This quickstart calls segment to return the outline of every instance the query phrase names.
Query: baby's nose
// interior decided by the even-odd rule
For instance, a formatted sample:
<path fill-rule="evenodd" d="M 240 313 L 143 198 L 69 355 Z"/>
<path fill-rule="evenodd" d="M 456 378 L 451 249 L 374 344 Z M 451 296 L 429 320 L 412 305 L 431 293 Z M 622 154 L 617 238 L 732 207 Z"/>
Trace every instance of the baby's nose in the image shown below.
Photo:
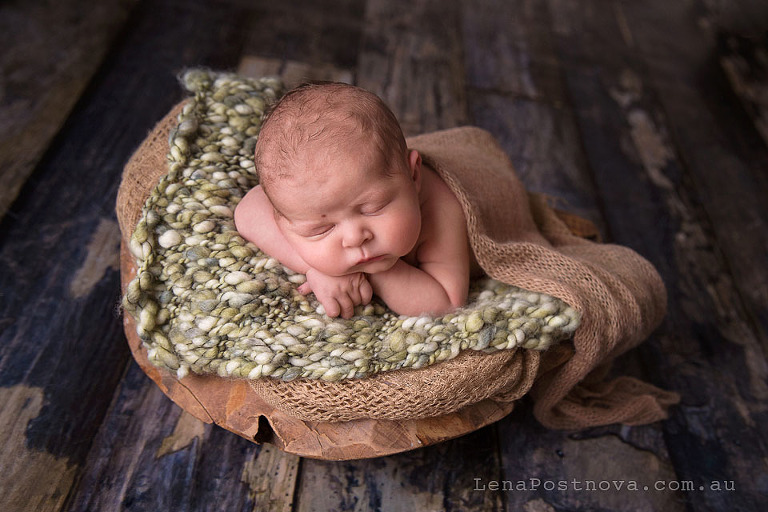
<path fill-rule="evenodd" d="M 353 248 L 358 247 L 372 238 L 372 232 L 367 227 L 359 225 L 349 225 L 345 231 L 343 242 L 345 248 Z"/>

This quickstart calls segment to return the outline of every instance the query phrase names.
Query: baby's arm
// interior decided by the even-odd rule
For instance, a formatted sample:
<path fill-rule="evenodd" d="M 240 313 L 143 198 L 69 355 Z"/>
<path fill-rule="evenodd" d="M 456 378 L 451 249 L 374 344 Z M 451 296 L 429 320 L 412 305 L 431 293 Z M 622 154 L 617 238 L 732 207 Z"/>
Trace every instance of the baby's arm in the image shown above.
<path fill-rule="evenodd" d="M 375 292 L 395 313 L 415 316 L 423 313 L 444 314 L 462 306 L 466 303 L 469 286 L 470 262 L 471 256 L 463 211 L 453 195 L 446 188 L 440 200 L 440 206 L 424 219 L 425 238 L 416 253 L 417 265 L 411 265 L 402 260 L 398 261 L 390 270 L 367 276 Z"/>
<path fill-rule="evenodd" d="M 291 246 L 276 224 L 274 208 L 260 185 L 256 186 L 246 194 L 235 209 L 234 218 L 236 229 L 245 239 L 253 243 L 268 255 L 278 260 L 285 266 L 297 273 L 306 274 L 310 267 Z"/>
<path fill-rule="evenodd" d="M 394 311 L 399 314 L 414 316 L 426 313 L 437 315 L 450 312 L 466 303 L 469 281 L 469 266 L 467 257 L 465 266 L 458 261 L 450 263 L 435 262 L 431 264 L 420 264 L 418 268 L 400 260 L 388 271 L 367 275 L 375 293 Z"/>
<path fill-rule="evenodd" d="M 280 230 L 275 221 L 273 206 L 260 185 L 250 190 L 235 209 L 234 219 L 237 230 L 245 239 L 252 242 L 264 252 L 295 272 L 307 275 L 307 282 L 298 289 L 303 294 L 314 293 L 328 316 L 335 317 L 340 315 L 344 318 L 349 318 L 353 315 L 355 306 L 359 304 L 368 304 L 372 296 L 372 289 L 364 274 L 358 273 L 342 276 L 327 276 L 309 266 L 292 247 Z"/>

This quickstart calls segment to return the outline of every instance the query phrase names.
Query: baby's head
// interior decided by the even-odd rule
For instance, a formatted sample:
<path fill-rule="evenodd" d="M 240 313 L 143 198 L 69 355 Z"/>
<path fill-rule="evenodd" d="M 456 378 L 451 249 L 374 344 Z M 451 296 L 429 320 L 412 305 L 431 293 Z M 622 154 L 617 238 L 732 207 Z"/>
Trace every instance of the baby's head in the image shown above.
<path fill-rule="evenodd" d="M 421 221 L 419 199 L 421 161 L 417 151 L 408 151 L 402 131 L 393 113 L 376 95 L 351 85 L 336 83 L 321 83 L 302 86 L 286 94 L 276 105 L 264 121 L 256 147 L 255 159 L 261 185 L 274 207 L 277 224 L 290 243 L 311 267 L 330 275 L 342 275 L 360 271 L 372 273 L 385 270 L 411 251 L 418 239 Z"/>
<path fill-rule="evenodd" d="M 375 151 L 389 163 L 394 164 L 399 158 L 404 164 L 407 157 L 407 148 L 401 128 L 394 114 L 378 96 L 361 88 L 343 83 L 329 82 L 304 84 L 284 95 L 272 109 L 264 121 L 256 147 L 255 160 L 261 185 L 268 192 L 279 181 L 284 179 L 313 181 L 325 172 L 324 164 L 333 154 L 348 152 Z"/>

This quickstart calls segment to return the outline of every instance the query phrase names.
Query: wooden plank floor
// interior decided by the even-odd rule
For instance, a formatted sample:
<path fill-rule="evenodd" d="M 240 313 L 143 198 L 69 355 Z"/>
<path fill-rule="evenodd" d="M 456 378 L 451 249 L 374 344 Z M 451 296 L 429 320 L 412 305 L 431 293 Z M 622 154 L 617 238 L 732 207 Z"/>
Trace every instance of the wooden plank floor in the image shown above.
<path fill-rule="evenodd" d="M 768 502 L 768 79 L 768 4 L 761 0 L 579 0 L 285 0 L 111 0 L 98 3 L 68 0 L 54 3 L 7 2 L 0 5 L 0 421 L 0 510 L 17 511 L 391 511 L 616 511 L 762 511 Z M 643 427 L 610 426 L 579 431 L 548 431 L 536 423 L 527 400 L 500 422 L 450 442 L 384 458 L 339 463 L 302 459 L 199 422 L 169 401 L 132 361 L 123 335 L 119 309 L 118 230 L 113 209 L 122 166 L 153 125 L 182 97 L 175 75 L 193 65 L 254 75 L 279 74 L 290 86 L 310 77 L 350 81 L 378 93 L 392 106 L 409 134 L 471 123 L 496 134 L 529 188 L 563 198 L 571 211 L 594 220 L 606 240 L 631 247 L 656 264 L 669 289 L 669 316 L 647 343 L 618 360 L 615 370 L 681 393 L 682 401 L 667 421 Z"/>

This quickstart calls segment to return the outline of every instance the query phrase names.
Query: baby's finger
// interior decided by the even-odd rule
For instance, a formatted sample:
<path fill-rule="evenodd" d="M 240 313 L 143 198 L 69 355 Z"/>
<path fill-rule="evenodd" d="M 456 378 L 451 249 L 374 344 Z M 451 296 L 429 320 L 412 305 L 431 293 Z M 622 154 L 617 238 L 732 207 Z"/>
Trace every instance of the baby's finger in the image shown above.
<path fill-rule="evenodd" d="M 304 283 L 298 287 L 297 291 L 301 294 L 303 295 L 307 295 L 311 292 L 311 288 L 308 282 Z"/>
<path fill-rule="evenodd" d="M 351 298 L 347 296 L 337 299 L 341 309 L 341 313 L 342 318 L 347 319 L 352 317 L 354 313 L 354 304 Z"/>
<path fill-rule="evenodd" d="M 364 279 L 359 288 L 362 301 L 361 304 L 366 305 L 370 303 L 372 299 L 373 293 L 372 287 L 366 278 Z"/>
<path fill-rule="evenodd" d="M 358 288 L 359 287 L 353 286 L 349 293 L 349 297 L 354 307 L 354 305 L 356 305 L 361 304 L 362 300 L 360 292 Z"/>
<path fill-rule="evenodd" d="M 329 299 L 321 301 L 322 306 L 325 310 L 326 315 L 332 318 L 336 317 L 341 313 L 341 309 L 337 301 L 333 298 L 329 298 Z"/>

